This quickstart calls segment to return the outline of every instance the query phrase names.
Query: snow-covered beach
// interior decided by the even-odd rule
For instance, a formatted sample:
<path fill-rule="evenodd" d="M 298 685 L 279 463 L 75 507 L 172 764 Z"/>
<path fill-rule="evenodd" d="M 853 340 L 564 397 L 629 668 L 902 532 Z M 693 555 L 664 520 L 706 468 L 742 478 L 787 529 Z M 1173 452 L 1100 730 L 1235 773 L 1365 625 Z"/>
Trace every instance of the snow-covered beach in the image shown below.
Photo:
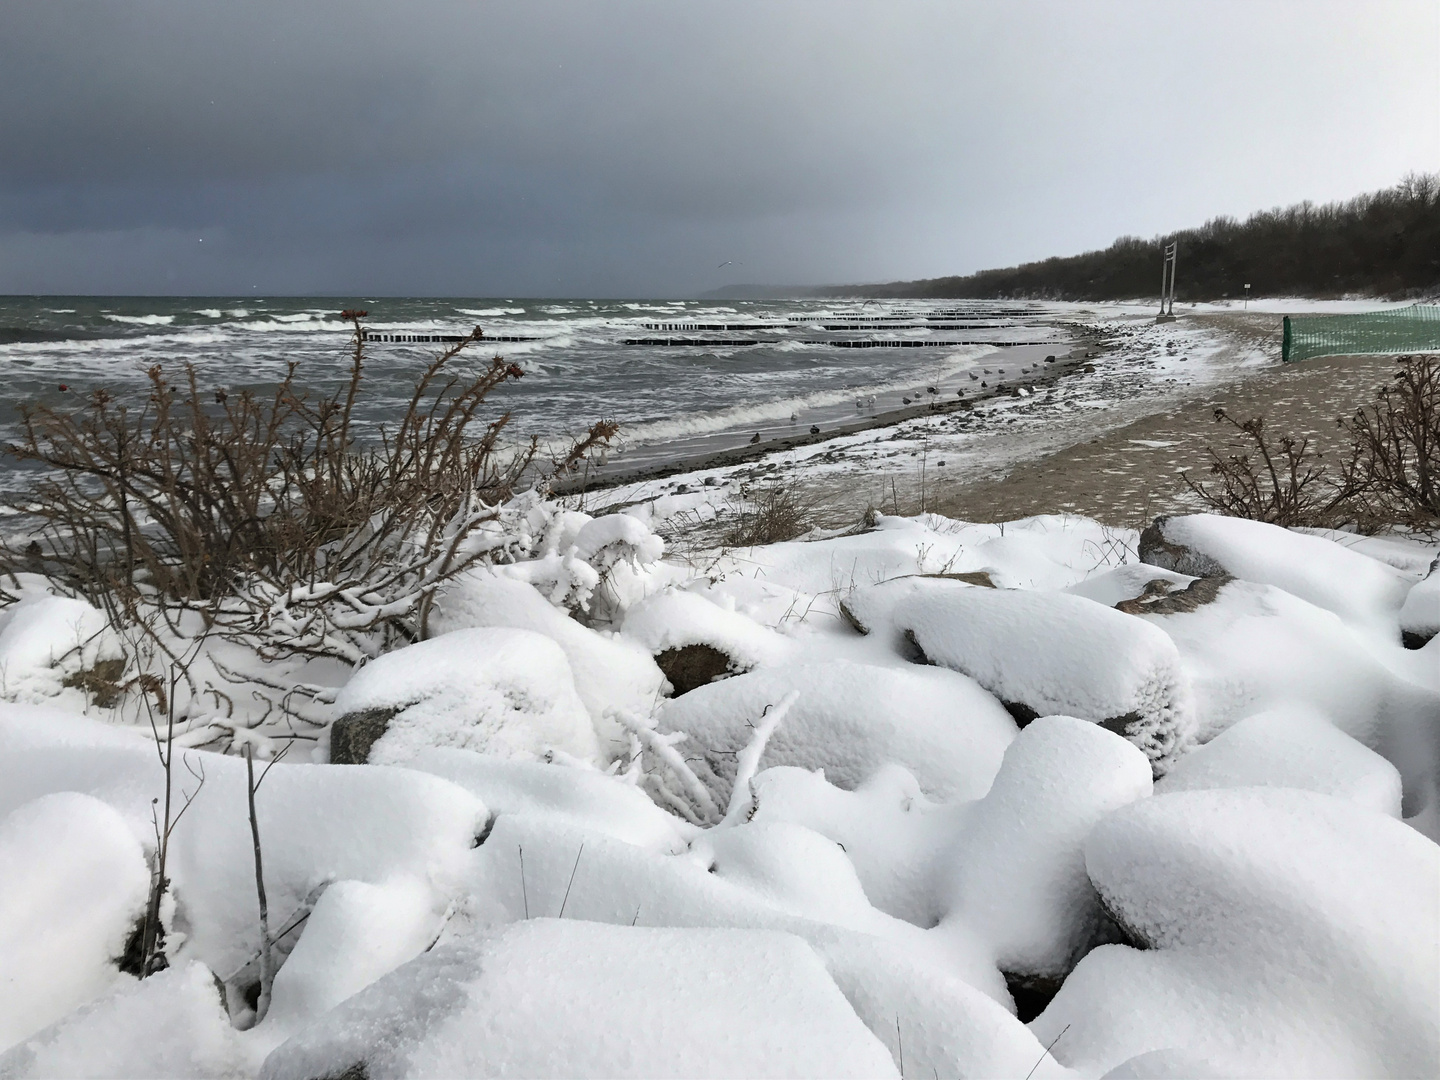
<path fill-rule="evenodd" d="M 1440 543 L 1399 533 L 1374 537 L 1183 513 L 1151 523 L 1052 511 L 986 524 L 936 512 L 953 484 L 982 482 L 1161 415 L 1216 388 L 1276 375 L 1265 337 L 1217 325 L 1233 308 L 1157 326 L 1136 306 L 1065 312 L 1089 337 L 1050 384 L 1040 357 L 1005 373 L 1017 392 L 703 469 L 556 498 L 521 496 L 494 523 L 498 556 L 458 576 L 437 595 L 427 637 L 348 670 L 329 661 L 275 663 L 248 699 L 222 677 L 234 646 L 200 642 L 187 672 L 202 685 L 172 737 L 174 803 L 188 806 L 169 834 L 160 970 L 138 979 L 128 959 L 152 889 L 166 784 L 151 725 L 132 698 L 103 705 L 95 673 L 133 647 L 91 606 L 20 574 L 0 634 L 0 1076 L 363 1076 L 1419 1076 L 1440 1072 L 1440 644 Z M 725 541 L 727 523 L 776 483 L 801 487 L 819 510 L 802 538 L 760 545 Z M 258 833 L 271 948 L 264 948 L 256 889 Z M 290 745 L 255 788 L 246 777 L 246 747 L 261 769 Z M 284 686 L 310 688 L 290 713 Z"/>

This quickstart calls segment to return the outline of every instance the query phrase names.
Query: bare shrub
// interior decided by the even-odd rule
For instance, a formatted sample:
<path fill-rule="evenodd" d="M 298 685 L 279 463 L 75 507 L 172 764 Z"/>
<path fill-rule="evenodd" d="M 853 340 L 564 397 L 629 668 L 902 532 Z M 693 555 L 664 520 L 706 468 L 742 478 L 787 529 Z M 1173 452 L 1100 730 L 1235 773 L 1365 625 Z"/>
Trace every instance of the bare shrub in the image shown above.
<path fill-rule="evenodd" d="M 1239 422 L 1221 409 L 1215 409 L 1215 421 L 1229 424 L 1245 439 L 1231 442 L 1224 458 L 1212 447 L 1208 450 L 1211 461 L 1209 472 L 1219 482 L 1214 488 L 1193 480 L 1184 472 L 1181 479 L 1206 505 L 1224 514 L 1286 526 L 1310 526 L 1322 523 L 1345 498 L 1348 492 L 1332 484 L 1320 452 L 1311 448 L 1310 440 L 1281 436 L 1276 443 L 1266 431 L 1263 416 Z"/>
<path fill-rule="evenodd" d="M 809 508 L 795 483 L 774 483 L 742 493 L 743 502 L 732 524 L 722 537 L 726 545 L 739 547 L 763 545 L 791 540 L 808 532 L 811 526 Z"/>
<path fill-rule="evenodd" d="M 479 327 L 423 369 L 399 423 L 363 445 L 358 438 L 357 405 L 365 394 L 363 311 L 345 311 L 353 332 L 348 378 L 335 392 L 315 397 L 300 386 L 295 363 L 271 393 L 202 388 L 192 365 L 175 380 L 159 364 L 149 368 L 149 397 L 135 408 L 100 390 L 74 412 L 38 405 L 22 407 L 22 438 L 6 447 L 12 458 L 42 467 L 24 497 L 11 504 L 34 535 L 23 550 L 0 547 L 0 572 L 34 571 L 102 608 L 132 644 L 138 627 L 147 648 L 177 660 L 176 647 L 202 630 L 244 645 L 264 660 L 321 656 L 351 666 L 398 644 L 425 638 L 431 600 L 439 587 L 479 559 L 503 555 L 508 533 L 496 523 L 522 483 L 542 484 L 577 467 L 618 430 L 612 422 L 597 423 L 557 459 L 543 462 L 534 438 L 505 451 L 501 441 L 511 415 L 482 419 L 481 408 L 494 390 L 524 373 L 497 355 L 476 372 L 456 371 L 457 356 L 484 338 Z"/>
<path fill-rule="evenodd" d="M 1404 356 L 1392 381 L 1379 389 L 1375 402 L 1338 422 L 1351 441 L 1341 467 L 1332 473 L 1308 438 L 1281 437 L 1275 441 L 1266 431 L 1263 416 L 1240 422 L 1217 408 L 1215 418 L 1229 424 L 1245 438 L 1232 444 L 1224 458 L 1211 447 L 1210 473 L 1219 481 L 1213 488 L 1181 474 L 1185 484 L 1209 507 L 1225 514 L 1289 526 L 1330 526 L 1347 523 L 1369 532 L 1397 524 L 1429 533 L 1440 529 L 1440 360 L 1433 356 Z"/>
<path fill-rule="evenodd" d="M 1403 356 L 1397 361 L 1401 366 L 1390 383 L 1379 390 L 1375 404 L 1360 409 L 1350 418 L 1339 422 L 1350 436 L 1355 453 L 1345 481 L 1358 493 L 1369 518 L 1381 522 L 1396 522 L 1430 532 L 1440 527 L 1440 358 L 1432 356 Z"/>

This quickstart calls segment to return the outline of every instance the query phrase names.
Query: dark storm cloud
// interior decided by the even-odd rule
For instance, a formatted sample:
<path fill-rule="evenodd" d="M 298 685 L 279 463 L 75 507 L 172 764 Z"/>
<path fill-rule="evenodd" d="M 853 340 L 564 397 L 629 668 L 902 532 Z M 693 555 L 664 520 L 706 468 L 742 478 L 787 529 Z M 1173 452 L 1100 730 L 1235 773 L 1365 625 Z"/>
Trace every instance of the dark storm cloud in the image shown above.
<path fill-rule="evenodd" d="M 219 4 L 191 0 L 173 4 L 10 3 L 0 20 L 0 291 L 301 292 L 605 295 L 694 293 L 730 281 L 844 281 L 950 273 L 1103 244 L 1122 232 L 1147 233 L 1296 199 L 1342 197 L 1440 162 L 1439 18 L 1435 4 L 964 4 L 952 3 Z"/>

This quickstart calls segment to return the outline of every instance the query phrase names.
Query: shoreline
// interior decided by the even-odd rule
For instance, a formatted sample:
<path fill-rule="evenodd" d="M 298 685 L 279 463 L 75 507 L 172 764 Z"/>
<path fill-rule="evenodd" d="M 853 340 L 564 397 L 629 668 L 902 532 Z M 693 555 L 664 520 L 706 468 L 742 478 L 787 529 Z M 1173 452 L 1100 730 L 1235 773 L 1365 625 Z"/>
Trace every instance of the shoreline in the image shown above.
<path fill-rule="evenodd" d="M 686 474 L 743 465 L 777 453 L 816 445 L 844 437 L 897 426 L 921 418 L 967 412 L 998 399 L 1017 397 L 1016 388 L 1023 387 L 1031 393 L 1054 388 L 1063 378 L 1079 373 L 1106 348 L 1092 331 L 1074 323 L 1055 323 L 1071 337 L 1066 354 L 1055 353 L 1051 364 L 1041 359 L 1042 369 L 1037 377 L 994 376 L 997 385 L 974 392 L 973 396 L 951 400 L 946 398 L 842 420 L 815 433 L 803 432 L 702 451 L 666 456 L 663 448 L 683 444 L 679 439 L 639 448 L 661 455 L 659 461 L 627 467 L 625 460 L 612 460 L 603 465 L 590 467 L 580 476 L 553 487 L 555 495 L 575 495 L 603 491 Z M 975 366 L 1016 358 L 1019 354 L 1066 347 L 1052 343 L 1011 347 L 984 354 L 971 362 Z M 700 440 L 729 445 L 741 436 L 739 429 L 715 433 Z M 794 421 L 796 426 L 824 418 L 817 414 Z"/>
<path fill-rule="evenodd" d="M 820 530 L 847 527 L 869 507 L 904 515 L 930 511 L 965 521 L 1017 520 L 1039 514 L 1079 514 L 1115 525 L 1142 525 L 1159 513 L 1192 512 L 1202 505 L 1181 481 L 1182 471 L 1203 482 L 1208 475 L 1209 447 L 1225 455 L 1232 431 L 1214 422 L 1213 411 L 1219 405 L 1241 418 L 1265 414 L 1274 433 L 1309 437 L 1331 458 L 1336 449 L 1334 420 L 1371 401 L 1395 357 L 1335 357 L 1286 365 L 1279 362 L 1280 314 L 1275 312 L 1193 311 L 1163 325 L 1141 310 L 1097 308 L 1063 324 L 1073 337 L 1071 352 L 1033 381 L 1038 393 L 1016 399 L 1010 386 L 996 387 L 973 400 L 878 413 L 820 433 L 769 439 L 756 444 L 675 457 L 651 466 L 580 479 L 554 493 L 574 497 L 592 514 L 632 509 L 668 533 L 697 541 L 745 504 L 756 485 L 790 487 L 806 505 L 808 520 Z"/>

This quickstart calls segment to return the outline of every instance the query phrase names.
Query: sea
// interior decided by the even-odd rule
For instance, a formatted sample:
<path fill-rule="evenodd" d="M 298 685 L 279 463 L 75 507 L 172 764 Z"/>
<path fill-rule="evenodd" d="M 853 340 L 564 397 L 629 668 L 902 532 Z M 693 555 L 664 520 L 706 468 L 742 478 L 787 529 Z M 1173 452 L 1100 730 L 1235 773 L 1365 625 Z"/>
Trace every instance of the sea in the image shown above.
<path fill-rule="evenodd" d="M 463 373 L 500 354 L 524 368 L 524 378 L 505 384 L 491 399 L 496 412 L 509 411 L 512 437 L 537 435 L 555 446 L 602 418 L 622 425 L 614 461 L 639 468 L 702 450 L 714 450 L 885 412 L 924 395 L 948 395 L 968 385 L 968 373 L 1011 355 L 1021 362 L 1070 343 L 1056 306 L 1028 302 L 824 300 L 568 300 L 431 298 L 0 297 L 0 445 L 15 435 L 19 404 L 80 407 L 100 387 L 119 399 L 143 400 L 147 368 L 157 363 L 174 373 L 193 363 L 202 389 L 265 390 L 294 362 L 300 383 L 321 393 L 338 385 L 348 371 L 351 328 L 339 315 L 343 307 L 365 310 L 365 391 L 360 420 L 372 433 L 401 415 L 418 371 L 452 339 L 480 326 L 487 341 L 469 347 L 455 365 Z"/>

